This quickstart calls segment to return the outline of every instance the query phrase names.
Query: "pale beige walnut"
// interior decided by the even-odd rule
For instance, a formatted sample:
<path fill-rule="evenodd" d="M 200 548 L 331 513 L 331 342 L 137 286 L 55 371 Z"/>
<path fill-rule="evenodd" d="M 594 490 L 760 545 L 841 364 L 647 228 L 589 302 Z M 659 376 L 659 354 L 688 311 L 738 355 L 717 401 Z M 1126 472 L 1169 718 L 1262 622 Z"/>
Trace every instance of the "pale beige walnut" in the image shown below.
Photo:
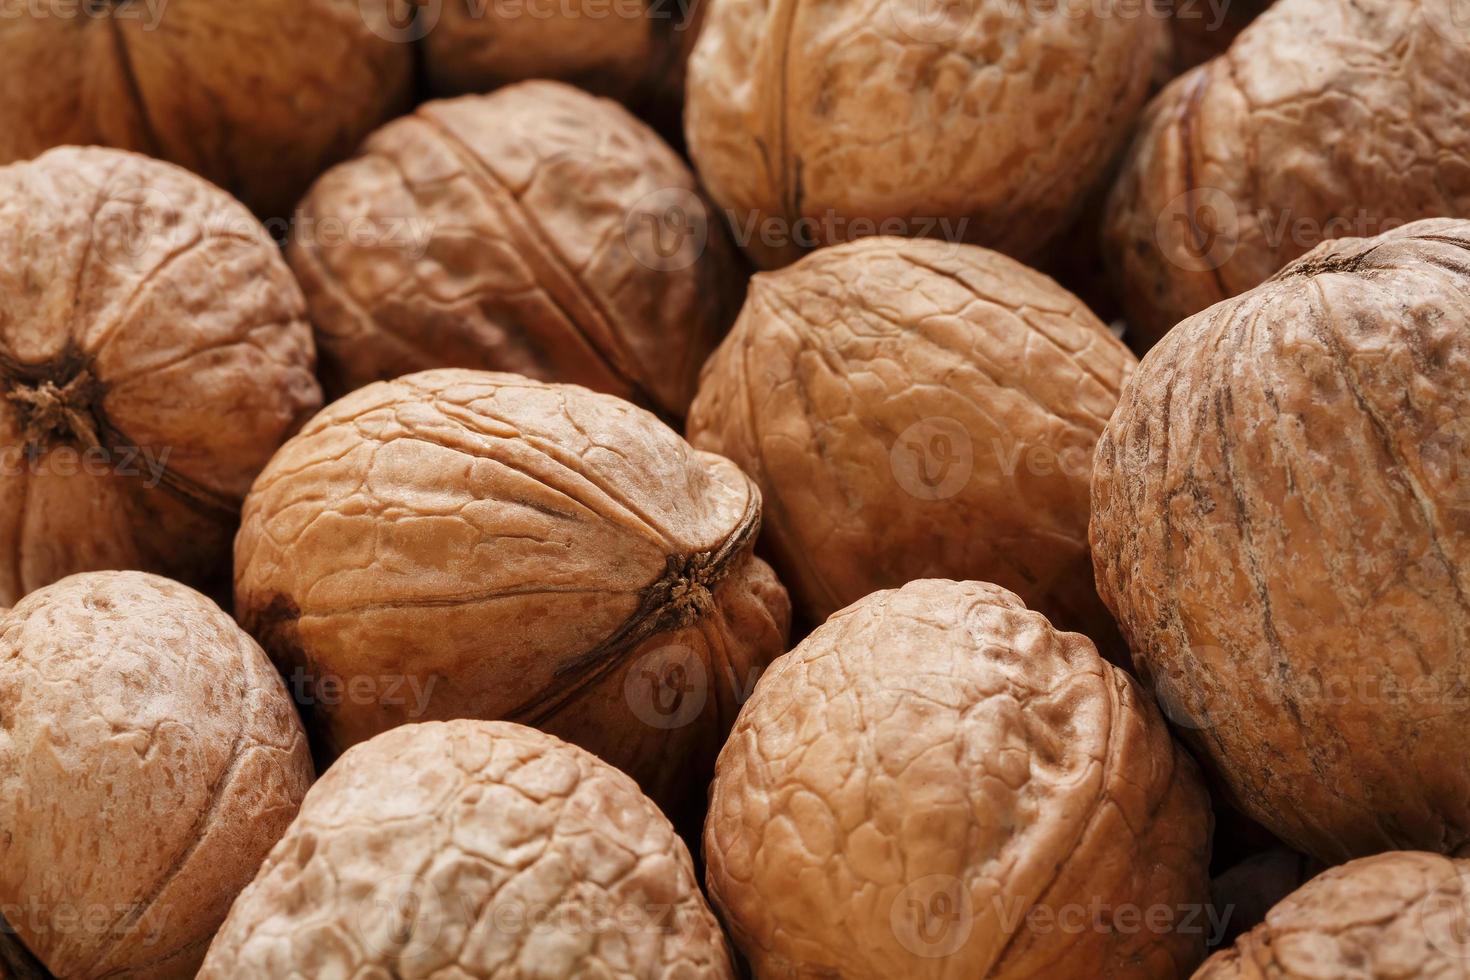
<path fill-rule="evenodd" d="M 200 587 L 228 580 L 229 550 L 241 503 L 255 475 L 282 441 L 320 404 L 313 343 L 300 291 L 266 232 L 240 204 L 197 177 L 170 165 L 117 150 L 59 148 L 31 162 L 0 168 L 0 604 L 77 571 L 130 567 L 159 572 Z"/>
<path fill-rule="evenodd" d="M 214 0 L 70 3 L 64 0 L 12 3 L 0 21 L 0 164 L 28 158 L 61 144 L 97 144 L 133 150 L 180 164 L 228 190 L 264 216 L 285 217 L 315 175 L 348 154 L 369 130 L 408 103 L 412 51 L 394 25 L 408 8 L 401 0 L 260 0 L 222 4 Z"/>
<path fill-rule="evenodd" d="M 210 950 L 200 977 L 365 977 L 544 978 L 548 980 L 732 980 L 735 975 L 723 934 L 701 895 L 688 850 L 658 809 L 625 774 L 555 737 L 508 722 L 459 721 L 410 725 L 385 733 L 347 752 L 309 793 L 299 816 L 238 900 Z"/>
<path fill-rule="evenodd" d="M 1106 227 L 1106 250 L 1126 306 L 1132 336 L 1146 349 L 1184 318 L 1252 288 L 1326 239 L 1373 236 L 1420 218 L 1470 216 L 1470 130 L 1463 111 L 1470 94 L 1470 20 L 1463 0 L 1281 0 L 1246 29 L 1224 55 L 1179 77 L 1151 103 L 1113 192 Z"/>
<path fill-rule="evenodd" d="M 1373 240 L 1343 239 L 1327 243 L 1257 289 L 1184 321 L 1144 358 L 1098 446 L 1093 486 L 1092 546 L 1099 591 L 1117 616 L 1141 671 L 1195 747 L 1210 757 L 1244 811 L 1295 847 L 1329 862 L 1397 847 L 1451 852 L 1470 841 L 1470 760 L 1463 747 L 1470 714 L 1470 610 L 1465 581 L 1470 562 L 1470 221 L 1423 221 Z"/>
<path fill-rule="evenodd" d="M 799 607 L 814 623 L 871 592 L 925 577 L 973 578 L 999 583 L 1062 625 L 1088 632 L 1096 640 L 1114 627 L 1095 593 L 1087 548 L 1088 498 L 1092 452 L 1135 359 L 1077 299 L 1040 274 L 987 249 L 921 240 L 874 238 L 821 250 L 788 269 L 756 275 L 737 325 L 707 365 L 688 422 L 691 443 L 735 460 L 762 487 L 770 552 Z"/>
<path fill-rule="evenodd" d="M 1085 637 L 1056 630 L 1014 595 L 988 583 L 925 580 L 873 595 L 839 613 L 771 667 L 756 687 L 719 758 L 704 839 L 708 892 L 760 979 L 832 977 L 867 980 L 981 977 L 1177 978 L 1203 957 L 1210 823 L 1208 800 L 1193 761 L 1172 741 L 1162 718 L 1127 675 L 1103 660 Z"/>
<path fill-rule="evenodd" d="M 191 978 L 232 902 L 292 820 L 314 776 L 306 738 L 286 689 L 265 654 L 228 616 L 204 596 L 167 579 L 140 572 L 97 572 L 75 575 L 26 597 L 0 620 L 0 907 L 15 935 L 0 934 L 1 959 L 19 976 L 162 978 Z M 48 973 L 32 974 L 23 965 L 38 961 Z"/>
<path fill-rule="evenodd" d="M 585 747 L 632 774 L 672 814 L 702 799 L 709 770 L 742 699 L 764 666 L 784 651 L 789 624 L 789 600 L 769 568 L 751 553 L 761 516 L 756 486 L 728 460 L 695 451 L 652 415 L 613 397 L 503 374 L 442 369 L 365 387 L 324 410 L 275 456 L 248 498 L 236 549 L 236 614 L 304 693 L 308 724 L 330 754 L 403 722 L 468 717 L 531 723 Z M 351 681 L 357 694 L 327 687 Z"/>
<path fill-rule="evenodd" d="M 684 414 L 701 365 L 727 328 L 738 304 L 740 277 L 718 224 L 710 221 L 689 168 L 655 134 L 618 105 L 555 82 L 528 82 L 487 95 L 432 102 L 372 135 L 359 156 L 324 175 L 301 206 L 289 259 L 304 287 L 322 351 L 325 384 L 334 394 L 423 368 L 460 367 L 511 371 L 546 380 L 573 382 L 638 401 L 675 417 Z"/>
<path fill-rule="evenodd" d="M 1272 908 L 1263 923 L 1239 939 L 1233 947 L 1215 954 L 1194 976 L 1196 980 L 1397 980 L 1401 978 L 1464 979 L 1470 972 L 1464 925 L 1470 914 L 1470 862 L 1424 852 L 1398 851 L 1362 858 L 1323 872 Z"/>
<path fill-rule="evenodd" d="M 766 269 L 792 262 L 811 244 L 826 245 L 877 231 L 967 240 L 1023 257 L 1033 255 L 1061 229 L 1121 144 L 1145 98 L 1162 21 L 1134 0 L 1072 0 L 1017 4 L 1001 0 L 979 0 L 931 6 L 906 0 L 843 4 L 771 0 L 711 0 L 688 70 L 686 136 L 701 177 L 752 258 Z"/>

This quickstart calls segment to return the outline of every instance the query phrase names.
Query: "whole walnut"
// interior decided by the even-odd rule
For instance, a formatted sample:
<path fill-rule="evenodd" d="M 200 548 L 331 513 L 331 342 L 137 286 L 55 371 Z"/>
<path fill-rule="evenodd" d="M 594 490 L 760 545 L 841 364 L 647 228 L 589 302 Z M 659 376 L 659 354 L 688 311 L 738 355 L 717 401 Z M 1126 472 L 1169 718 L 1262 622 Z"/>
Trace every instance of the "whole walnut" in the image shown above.
<path fill-rule="evenodd" d="M 0 907 L 13 934 L 0 934 L 0 944 L 19 947 L 0 954 L 17 976 L 191 978 L 231 904 L 292 820 L 314 776 L 306 738 L 285 687 L 263 652 L 229 617 L 205 597 L 170 580 L 139 572 L 97 572 L 75 575 L 28 596 L 0 620 Z M 24 966 L 38 961 L 48 973 L 32 974 Z"/>
<path fill-rule="evenodd" d="M 984 0 L 931 7 L 908 0 L 882 0 L 869 4 L 768 4 L 759 0 L 712 0 L 688 67 L 686 130 L 689 148 L 705 184 L 756 264 L 769 269 L 796 260 L 804 249 L 880 232 L 963 240 L 1031 257 L 1062 228 L 1123 141 L 1146 97 L 1161 20 L 1137 0 L 1055 0 L 1021 4 Z"/>
<path fill-rule="evenodd" d="M 1470 540 L 1470 222 L 1433 219 L 1371 239 L 1341 239 L 1325 244 L 1260 287 L 1183 322 L 1143 359 L 1098 447 L 1093 485 L 1092 547 L 1100 593 L 1117 616 L 1141 672 L 1195 747 L 1208 756 L 1245 812 L 1295 847 L 1329 863 L 1395 847 L 1451 852 L 1470 841 L 1470 759 L 1462 749 L 1470 712 L 1470 606 L 1464 587 Z"/>
<path fill-rule="evenodd" d="M 133 150 L 182 165 L 228 190 L 263 215 L 285 217 L 315 175 L 351 152 L 367 131 L 407 105 L 412 51 L 395 24 L 406 12 L 405 0 L 256 0 L 223 6 L 215 0 L 148 0 L 144 2 L 16 2 L 0 21 L 0 164 L 25 159 L 62 144 L 97 144 Z"/>
<path fill-rule="evenodd" d="M 1133 335 L 1146 349 L 1183 318 L 1252 288 L 1326 239 L 1375 235 L 1423 217 L 1470 217 L 1470 131 L 1463 110 L 1470 97 L 1470 19 L 1463 22 L 1455 0 L 1281 0 L 1248 27 L 1225 54 L 1177 79 L 1151 103 L 1113 192 L 1104 234 Z"/>
<path fill-rule="evenodd" d="M 1362 858 L 1323 872 L 1277 904 L 1260 925 L 1240 938 L 1232 948 L 1216 953 L 1194 976 L 1196 980 L 1252 980 L 1266 976 L 1278 980 L 1389 980 L 1399 978 L 1460 978 L 1467 975 L 1467 950 L 1464 925 L 1470 913 L 1470 862 L 1422 852 L 1398 851 Z"/>
<path fill-rule="evenodd" d="M 140 567 L 202 586 L 227 578 L 230 545 L 242 499 L 259 469 L 300 422 L 320 406 L 312 340 L 302 296 L 276 247 L 244 207 L 199 178 L 168 164 L 117 150 L 59 148 L 31 162 L 0 168 L 0 525 L 0 605 L 76 571 Z"/>
<path fill-rule="evenodd" d="M 290 677 L 326 755 L 404 722 L 467 717 L 525 722 L 575 742 L 629 772 L 672 814 L 702 799 L 709 770 L 742 699 L 761 670 L 785 649 L 790 612 L 785 590 L 752 551 L 760 520 L 760 493 L 730 461 L 694 450 L 653 416 L 613 397 L 503 374 L 443 369 L 367 386 L 324 410 L 276 455 L 249 495 L 236 548 L 236 614 Z"/>
<path fill-rule="evenodd" d="M 240 897 L 211 947 L 200 977 L 437 976 L 463 978 L 734 978 L 724 935 L 701 895 L 688 850 L 658 809 L 627 776 L 581 750 L 533 729 L 501 722 L 455 721 L 410 725 L 385 733 L 347 752 L 309 793 L 298 817 Z"/>
<path fill-rule="evenodd" d="M 742 712 L 719 759 L 704 840 L 709 894 L 759 978 L 838 977 L 856 980 L 986 977 L 1176 978 L 1203 957 L 1210 823 L 1207 794 L 1187 753 L 1173 743 L 1162 718 L 1125 672 L 1105 662 L 1085 636 L 1058 631 L 1014 595 L 988 583 L 925 580 L 870 596 L 832 617 L 767 672 Z"/>
<path fill-rule="evenodd" d="M 756 275 L 735 328 L 706 366 L 688 423 L 691 443 L 735 460 L 760 485 L 765 503 L 767 540 L 774 560 L 804 613 L 814 622 L 876 590 L 927 577 L 981 578 L 1012 590 L 1060 624 L 1098 637 L 1114 628 L 1095 592 L 1087 546 L 1088 496 L 1093 449 L 1135 359 L 1081 303 L 1046 277 L 987 249 L 922 240 L 872 238 L 819 251 L 788 269 Z"/>
<path fill-rule="evenodd" d="M 618 105 L 555 82 L 527 82 L 487 95 L 430 103 L 372 135 L 357 158 L 325 174 L 302 204 L 288 258 L 304 287 L 319 341 L 327 389 L 337 393 L 423 368 L 460 367 L 511 371 L 546 380 L 575 382 L 682 416 L 694 391 L 699 369 L 733 318 L 740 283 L 731 253 L 699 201 L 692 172 L 657 136 Z"/>

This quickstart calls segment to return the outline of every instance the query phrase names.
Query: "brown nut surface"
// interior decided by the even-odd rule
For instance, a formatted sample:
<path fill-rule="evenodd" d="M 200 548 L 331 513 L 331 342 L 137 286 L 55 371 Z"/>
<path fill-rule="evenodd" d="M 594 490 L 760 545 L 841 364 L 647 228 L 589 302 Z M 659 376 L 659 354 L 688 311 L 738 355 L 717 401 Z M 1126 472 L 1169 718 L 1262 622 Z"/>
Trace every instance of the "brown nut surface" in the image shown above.
<path fill-rule="evenodd" d="M 416 370 L 440 367 L 483 368 L 578 383 L 682 416 L 693 393 L 700 367 L 734 316 L 741 278 L 719 228 L 709 222 L 691 171 L 655 134 L 618 105 L 555 82 L 528 82 L 491 94 L 430 103 L 372 135 L 359 156 L 324 175 L 301 206 L 297 224 L 324 232 L 294 241 L 288 256 L 304 287 L 320 343 L 327 388 L 336 393 Z M 376 230 L 381 237 L 325 234 L 329 224 Z"/>
<path fill-rule="evenodd" d="M 1094 590 L 1086 541 L 1092 452 L 1135 359 L 1081 303 L 1046 277 L 992 251 L 925 240 L 874 238 L 819 251 L 786 270 L 756 275 L 737 325 L 707 365 L 688 423 L 691 443 L 733 459 L 761 485 L 772 557 L 805 614 L 814 622 L 872 592 L 924 577 L 980 578 L 1010 588 L 1061 625 L 1096 635 L 1113 627 Z"/>
<path fill-rule="evenodd" d="M 1470 221 L 1419 222 L 1374 240 L 1342 239 L 1324 245 L 1257 289 L 1185 321 L 1144 359 L 1098 447 L 1093 485 L 1092 547 L 1099 590 L 1115 613 L 1138 663 L 1169 715 L 1216 765 L 1243 810 L 1294 846 L 1329 862 L 1396 847 L 1450 852 L 1470 841 L 1470 759 L 1464 751 L 1470 681 L 1470 609 L 1465 586 L 1470 544 Z"/>
<path fill-rule="evenodd" d="M 1470 913 L 1470 862 L 1429 853 L 1400 851 L 1365 857 L 1325 871 L 1273 907 L 1262 924 L 1240 938 L 1233 947 L 1215 954 L 1194 976 L 1196 980 L 1398 980 L 1402 978 L 1464 979 L 1470 972 L 1470 951 L 1463 926 Z"/>
<path fill-rule="evenodd" d="M 786 647 L 790 602 L 768 566 L 751 554 L 760 519 L 760 494 L 728 460 L 695 451 L 652 415 L 608 395 L 501 374 L 444 369 L 368 386 L 330 406 L 280 451 L 250 493 L 236 549 L 236 613 L 286 673 L 303 678 L 309 692 L 308 722 L 328 750 L 340 750 L 404 721 L 468 717 L 519 721 L 549 730 L 627 770 L 670 811 L 702 798 L 712 761 L 754 677 Z M 368 688 L 365 695 L 324 697 L 323 682 Z"/>
<path fill-rule="evenodd" d="M 0 933 L 0 946 L 23 945 L 0 958 L 15 967 L 33 955 L 53 977 L 191 978 L 232 902 L 290 823 L 314 776 L 305 735 L 287 692 L 266 656 L 229 616 L 202 595 L 174 582 L 138 571 L 79 574 L 31 594 L 0 620 L 0 905 L 14 934 Z"/>
<path fill-rule="evenodd" d="M 1182 917 L 1207 900 L 1210 815 L 1196 767 L 1128 675 L 1103 660 L 1085 636 L 1058 631 L 1009 592 L 987 583 L 926 580 L 868 597 L 831 618 L 765 673 L 719 758 L 704 841 L 710 895 L 760 979 L 834 976 L 862 980 L 980 977 L 1174 978 L 1185 974 L 1203 956 L 1203 929 L 1189 929 Z M 1123 915 L 1138 915 L 1141 928 L 1123 927 Z"/>
<path fill-rule="evenodd" d="M 574 746 L 532 729 L 501 722 L 457 721 L 408 725 L 348 750 L 309 793 L 300 815 L 238 901 L 211 948 L 200 977 L 373 976 L 630 980 L 734 980 L 733 966 L 722 932 L 700 893 L 688 851 L 667 820 L 627 776 Z"/>
<path fill-rule="evenodd" d="M 1457 0 L 1281 0 L 1246 29 L 1224 55 L 1177 79 L 1151 103 L 1114 189 L 1105 234 L 1130 323 L 1130 334 L 1146 349 L 1187 316 L 1256 286 L 1324 240 L 1342 237 L 1370 237 L 1408 222 L 1429 217 L 1470 217 L 1470 130 L 1463 107 L 1470 99 L 1470 22 Z"/>
<path fill-rule="evenodd" d="M 861 4 L 799 3 L 795 0 L 712 0 L 688 69 L 686 136 L 701 177 L 752 258 L 766 269 L 787 264 L 813 245 L 827 245 L 876 232 L 965 240 L 1024 257 L 1035 254 L 1064 224 L 1120 145 L 1147 93 L 1160 20 L 1130 0 L 1074 0 L 1018 5 L 999 0 L 949 5 L 939 12 L 911 0 L 880 0 Z"/>
<path fill-rule="evenodd" d="M 29 163 L 0 168 L 0 555 L 0 604 L 77 571 L 139 567 L 203 586 L 225 577 L 239 506 L 255 475 L 288 434 L 320 405 L 313 344 L 300 292 L 274 244 L 244 207 L 202 180 L 166 163 L 115 150 L 60 148 Z"/>
<path fill-rule="evenodd" d="M 221 4 L 213 0 L 169 0 L 157 3 L 15 3 L 0 21 L 0 164 L 25 159 L 62 144 L 97 144 L 133 150 L 177 163 L 217 183 L 265 216 L 286 217 L 312 178 L 347 155 L 371 128 L 401 109 L 409 98 L 411 50 L 390 24 L 389 4 L 403 11 L 402 0 L 252 0 L 245 4 Z"/>

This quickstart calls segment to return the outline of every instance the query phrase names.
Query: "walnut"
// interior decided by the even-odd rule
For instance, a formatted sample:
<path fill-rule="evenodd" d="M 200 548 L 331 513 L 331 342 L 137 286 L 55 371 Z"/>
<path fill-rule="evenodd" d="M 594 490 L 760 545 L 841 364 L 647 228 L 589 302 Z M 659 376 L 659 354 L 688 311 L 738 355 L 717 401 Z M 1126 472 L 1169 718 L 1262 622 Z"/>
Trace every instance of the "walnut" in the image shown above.
<path fill-rule="evenodd" d="M 324 410 L 275 456 L 248 497 L 236 550 L 236 614 L 305 694 L 306 719 L 329 755 L 403 722 L 468 717 L 532 723 L 595 752 L 634 775 L 671 813 L 703 797 L 706 774 L 743 697 L 764 665 L 784 651 L 789 624 L 789 600 L 769 568 L 751 553 L 760 520 L 760 494 L 730 461 L 693 450 L 652 415 L 608 395 L 501 374 L 443 369 L 367 386 Z"/>
<path fill-rule="evenodd" d="M 592 977 L 672 977 L 706 980 L 736 976 L 721 930 L 700 893 L 689 853 L 661 813 L 622 772 L 553 737 L 515 724 L 464 720 L 403 726 L 349 750 L 309 793 L 299 816 L 231 911 L 200 973 L 202 980 L 237 976 Z"/>
<path fill-rule="evenodd" d="M 1230 46 L 1243 29 L 1270 6 L 1273 0 L 1235 0 L 1231 2 L 1216 0 L 1168 0 L 1169 22 L 1171 78 L 1221 54 Z"/>
<path fill-rule="evenodd" d="M 1176 79 L 1149 107 L 1112 196 L 1105 236 L 1133 336 L 1148 347 L 1183 318 L 1250 289 L 1324 240 L 1341 237 L 1370 237 L 1419 218 L 1470 216 L 1470 133 L 1462 108 L 1470 98 L 1470 75 L 1464 68 L 1470 29 L 1453 7 L 1464 0 L 1281 0 L 1248 27 L 1224 55 Z"/>
<path fill-rule="evenodd" d="M 117 150 L 60 148 L 27 163 L 0 168 L 0 524 L 0 604 L 77 571 L 139 567 L 203 586 L 225 571 L 240 504 L 256 473 L 288 434 L 320 405 L 312 341 L 301 294 L 273 243 L 245 208 L 199 178 L 169 165 Z"/>
<path fill-rule="evenodd" d="M 169 580 L 138 572 L 95 572 L 73 576 L 28 596 L 0 620 L 0 906 L 13 933 L 0 930 L 0 960 L 18 976 L 191 978 L 233 900 L 295 815 L 314 775 L 306 739 L 287 692 L 263 652 L 227 615 L 202 595 Z"/>
<path fill-rule="evenodd" d="M 1203 956 L 1204 926 L 1193 920 L 1207 897 L 1210 820 L 1207 795 L 1189 755 L 1172 742 L 1163 720 L 1125 672 L 1106 663 L 1085 636 L 1059 632 L 1012 594 L 988 583 L 925 580 L 870 596 L 836 615 L 773 665 L 758 684 L 719 758 L 704 841 L 710 895 L 759 978 L 840 976 L 850 980 L 958 977 L 1178 977 Z"/>
<path fill-rule="evenodd" d="M 284 218 L 317 173 L 346 156 L 373 126 L 404 108 L 410 95 L 411 48 L 393 25 L 404 11 L 403 0 L 251 0 L 250 4 L 222 6 L 214 0 L 169 0 L 165 3 L 44 0 L 16 5 L 0 20 L 0 164 L 25 159 L 60 144 L 99 144 L 138 151 L 185 166 L 236 195 L 262 215 Z"/>
<path fill-rule="evenodd" d="M 1001 0 L 971 0 L 932 7 L 906 0 L 860 5 L 779 5 L 749 0 L 712 0 L 688 69 L 686 134 L 699 173 L 754 261 L 768 269 L 796 260 L 805 246 L 831 244 L 875 231 L 960 239 L 1028 258 L 1060 230 L 1123 140 L 1146 96 L 1161 20 L 1136 0 L 1051 0 L 1017 5 Z"/>
<path fill-rule="evenodd" d="M 1433 219 L 1372 239 L 1341 239 L 1325 244 L 1260 287 L 1182 322 L 1143 360 L 1098 446 L 1093 486 L 1092 548 L 1101 595 L 1115 613 L 1141 670 L 1195 746 L 1212 760 L 1242 808 L 1290 844 L 1329 863 L 1394 847 L 1451 851 L 1470 841 L 1470 762 L 1462 748 L 1470 711 L 1470 606 L 1464 586 L 1470 543 L 1470 222 Z"/>
<path fill-rule="evenodd" d="M 320 344 L 327 388 L 337 393 L 419 369 L 456 366 L 512 371 L 541 379 L 579 383 L 682 416 L 693 393 L 700 366 L 733 318 L 739 283 L 729 250 L 697 196 L 693 175 L 671 150 L 620 106 L 554 82 L 530 82 L 485 95 L 431 103 L 373 134 L 360 156 L 323 176 L 301 207 L 297 225 L 320 230 L 294 241 L 288 256 L 305 289 Z M 327 235 L 332 222 L 369 233 Z"/>
<path fill-rule="evenodd" d="M 763 489 L 769 548 L 799 607 L 814 623 L 873 591 L 925 577 L 973 578 L 996 582 L 1068 627 L 1106 633 L 1112 624 L 1095 593 L 1087 548 L 1088 494 L 1094 445 L 1135 362 L 1131 354 L 1077 300 L 1046 277 L 984 249 L 923 240 L 872 238 L 819 251 L 788 269 L 756 276 L 737 324 L 706 367 L 688 422 L 691 443 L 735 460 Z"/>
<path fill-rule="evenodd" d="M 1463 926 L 1470 913 L 1470 862 L 1429 853 L 1400 851 L 1365 857 L 1323 872 L 1272 908 L 1264 923 L 1240 938 L 1233 947 L 1215 954 L 1195 975 L 1195 980 L 1246 980 L 1265 976 L 1282 980 L 1315 980 L 1326 977 L 1371 980 L 1407 977 L 1464 977 L 1468 950 Z"/>
<path fill-rule="evenodd" d="M 1324 869 L 1319 863 L 1284 846 L 1276 845 L 1231 865 L 1213 879 L 1210 887 L 1219 933 L 1210 937 L 1216 945 L 1233 942 L 1238 936 L 1263 922 L 1272 907 Z M 1217 820 L 1215 831 L 1215 857 L 1218 861 L 1221 826 Z"/>

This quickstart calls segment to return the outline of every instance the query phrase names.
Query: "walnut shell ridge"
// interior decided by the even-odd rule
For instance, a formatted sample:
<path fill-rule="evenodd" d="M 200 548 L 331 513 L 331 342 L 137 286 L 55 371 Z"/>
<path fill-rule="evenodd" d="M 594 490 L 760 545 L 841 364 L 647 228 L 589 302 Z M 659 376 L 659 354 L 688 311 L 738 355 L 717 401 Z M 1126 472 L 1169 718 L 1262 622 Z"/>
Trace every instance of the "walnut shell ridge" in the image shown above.
<path fill-rule="evenodd" d="M 927 580 L 870 596 L 835 615 L 767 671 L 742 711 L 718 762 L 704 839 L 709 895 L 760 979 L 830 976 L 868 980 L 970 977 L 1179 977 L 1203 958 L 1204 937 L 1181 918 L 1208 900 L 1209 803 L 1194 763 L 1172 740 L 1162 718 L 1124 671 L 1105 662 L 1085 636 L 1058 631 L 1014 595 L 988 583 Z M 1157 907 L 1153 926 L 1114 929 L 1108 924 L 1128 907 L 1143 915 Z M 1082 908 L 1107 910 L 1082 928 L 1062 928 Z"/>
<path fill-rule="evenodd" d="M 321 404 L 313 343 L 300 291 L 265 229 L 237 202 L 206 182 L 174 166 L 118 150 L 59 148 L 27 163 L 0 168 L 0 553 L 0 605 L 76 571 L 140 567 L 205 588 L 223 576 L 242 500 L 256 474 L 283 440 Z"/>
<path fill-rule="evenodd" d="M 1323 245 L 1258 288 L 1183 322 L 1144 358 L 1098 446 L 1093 484 L 1092 548 L 1099 591 L 1115 614 L 1143 676 L 1193 746 L 1213 763 L 1242 809 L 1292 845 L 1329 863 L 1390 848 L 1452 852 L 1470 841 L 1470 764 L 1462 748 L 1470 710 L 1470 608 L 1464 585 L 1470 546 L 1470 222 L 1433 219 L 1372 239 L 1340 239 Z"/>
<path fill-rule="evenodd" d="M 0 934 L 0 947 L 19 942 L 53 977 L 191 978 L 235 897 L 291 822 L 314 776 L 306 737 L 282 681 L 260 648 L 226 614 L 202 595 L 169 580 L 136 571 L 79 574 L 30 594 L 0 620 L 0 904 L 15 935 Z"/>

